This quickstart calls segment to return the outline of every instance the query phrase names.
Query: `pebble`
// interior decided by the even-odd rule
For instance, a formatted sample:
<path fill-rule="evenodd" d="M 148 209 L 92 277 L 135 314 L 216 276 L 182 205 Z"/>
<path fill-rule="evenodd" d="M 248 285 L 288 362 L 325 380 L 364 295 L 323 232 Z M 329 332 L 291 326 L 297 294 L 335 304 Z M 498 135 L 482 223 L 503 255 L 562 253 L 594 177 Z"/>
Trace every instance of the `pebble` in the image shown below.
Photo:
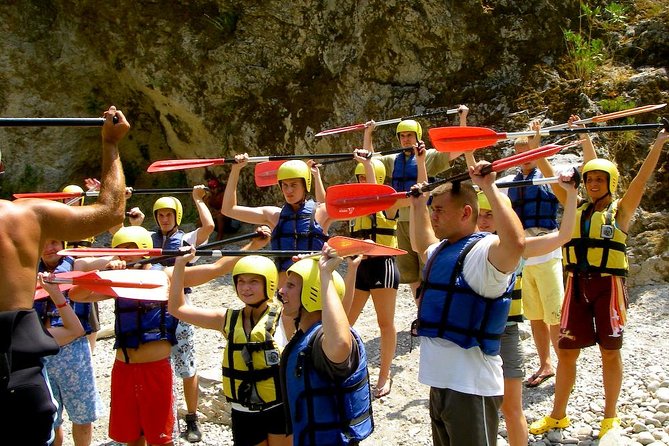
<path fill-rule="evenodd" d="M 655 395 L 660 402 L 664 402 L 665 403 L 669 402 L 669 387 L 662 387 L 657 390 L 656 395 Z"/>
<path fill-rule="evenodd" d="M 664 403 L 659 403 L 656 407 L 657 411 L 660 412 L 669 413 L 669 403 L 663 402 Z"/>
<path fill-rule="evenodd" d="M 638 438 L 637 436 L 637 441 L 643 445 L 647 445 L 652 443 L 656 440 L 654 436 L 650 432 L 646 431 L 639 433 Z"/>
<path fill-rule="evenodd" d="M 644 432 L 648 430 L 645 424 L 644 424 L 640 422 L 635 422 L 632 427 L 633 431 L 633 432 L 638 433 Z"/>

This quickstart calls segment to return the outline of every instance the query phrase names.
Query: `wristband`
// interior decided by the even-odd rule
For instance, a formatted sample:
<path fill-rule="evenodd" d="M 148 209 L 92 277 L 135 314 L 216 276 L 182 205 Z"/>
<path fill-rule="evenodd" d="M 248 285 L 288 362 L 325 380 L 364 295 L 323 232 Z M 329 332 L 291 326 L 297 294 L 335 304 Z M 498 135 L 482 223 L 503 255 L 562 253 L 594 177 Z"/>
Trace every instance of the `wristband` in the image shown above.
<path fill-rule="evenodd" d="M 56 307 L 56 308 L 60 309 L 65 307 L 69 303 L 65 302 L 61 304 L 57 304 Z"/>

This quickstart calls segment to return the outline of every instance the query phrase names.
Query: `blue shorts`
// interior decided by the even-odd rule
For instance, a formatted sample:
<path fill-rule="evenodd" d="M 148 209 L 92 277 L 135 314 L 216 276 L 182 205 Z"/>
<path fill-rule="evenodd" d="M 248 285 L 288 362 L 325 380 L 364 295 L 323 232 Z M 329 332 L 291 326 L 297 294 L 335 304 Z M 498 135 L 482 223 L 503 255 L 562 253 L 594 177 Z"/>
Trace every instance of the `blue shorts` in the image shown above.
<path fill-rule="evenodd" d="M 177 344 L 172 346 L 171 355 L 171 360 L 176 375 L 183 379 L 193 377 L 197 372 L 195 360 L 194 337 L 194 327 L 186 322 L 179 321 L 177 326 L 176 333 Z"/>
<path fill-rule="evenodd" d="M 58 354 L 46 358 L 46 366 L 49 380 L 55 400 L 58 402 L 58 407 L 55 427 L 61 426 L 63 422 L 62 413 L 64 407 L 73 424 L 88 424 L 93 422 L 101 416 L 103 409 L 100 395 L 96 387 L 88 339 L 84 336 L 62 347 Z"/>

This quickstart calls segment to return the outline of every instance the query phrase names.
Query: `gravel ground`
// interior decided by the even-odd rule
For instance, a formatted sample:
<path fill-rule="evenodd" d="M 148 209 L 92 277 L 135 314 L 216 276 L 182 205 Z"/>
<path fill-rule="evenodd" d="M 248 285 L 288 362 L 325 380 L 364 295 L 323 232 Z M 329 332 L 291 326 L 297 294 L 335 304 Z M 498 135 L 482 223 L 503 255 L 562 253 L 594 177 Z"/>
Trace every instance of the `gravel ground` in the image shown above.
<path fill-rule="evenodd" d="M 631 289 L 629 319 L 623 353 L 625 367 L 623 388 L 618 407 L 624 428 L 618 444 L 669 445 L 669 360 L 667 354 L 669 331 L 669 283 L 656 286 Z M 392 367 L 393 383 L 390 395 L 374 402 L 375 431 L 364 445 L 431 445 L 431 440 L 427 406 L 428 388 L 417 382 L 418 346 L 414 340 L 413 350 L 408 329 L 415 316 L 415 307 L 408 288 L 402 284 L 398 297 L 396 321 L 398 332 L 397 353 Z M 531 445 L 577 444 L 583 446 L 595 444 L 602 415 L 603 397 L 599 356 L 596 347 L 584 350 L 579 361 L 578 378 L 569 406 L 569 414 L 573 422 L 572 427 L 561 431 L 554 431 L 543 437 L 530 438 Z M 229 425 L 229 409 L 223 398 L 219 382 L 223 343 L 220 333 L 197 328 L 196 335 L 198 365 L 201 381 L 200 422 L 204 437 L 201 445 L 232 445 Z M 196 288 L 192 294 L 194 303 L 201 306 L 239 307 L 228 276 Z M 379 340 L 374 311 L 370 300 L 356 326 L 365 341 L 370 363 L 370 373 L 374 382 L 378 371 L 378 350 Z M 555 380 L 550 380 L 538 388 L 524 390 L 524 407 L 529 423 L 546 414 L 551 408 Z M 106 408 L 109 403 L 110 372 L 113 361 L 112 338 L 98 341 L 94 356 L 97 381 Z M 107 437 L 108 412 L 94 424 L 94 445 L 115 445 Z M 527 375 L 538 365 L 532 339 L 523 340 Z M 111 301 L 101 304 L 101 318 L 109 324 L 112 320 Z M 497 445 L 506 445 L 504 426 L 502 421 Z M 65 445 L 72 444 L 67 421 Z M 182 417 L 184 406 L 179 388 L 179 412 Z M 522 324 L 528 332 L 529 324 Z"/>

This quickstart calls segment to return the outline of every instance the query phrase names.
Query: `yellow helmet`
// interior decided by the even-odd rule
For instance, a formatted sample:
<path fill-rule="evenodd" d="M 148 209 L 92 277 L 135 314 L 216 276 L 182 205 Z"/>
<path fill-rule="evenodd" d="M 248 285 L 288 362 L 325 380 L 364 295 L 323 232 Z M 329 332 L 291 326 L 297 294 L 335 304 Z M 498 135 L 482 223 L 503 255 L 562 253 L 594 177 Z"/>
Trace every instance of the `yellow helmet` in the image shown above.
<path fill-rule="evenodd" d="M 166 196 L 158 199 L 154 204 L 153 209 L 153 213 L 156 224 L 159 224 L 156 216 L 156 212 L 161 209 L 172 209 L 175 213 L 175 220 L 177 227 L 181 224 L 183 213 L 183 208 L 181 202 L 176 197 L 170 196 Z"/>
<path fill-rule="evenodd" d="M 82 194 L 80 201 L 80 205 L 83 205 L 84 201 L 84 190 L 80 187 L 76 185 L 69 185 L 65 187 L 64 187 L 62 191 L 64 193 L 75 193 Z"/>
<path fill-rule="evenodd" d="M 140 249 L 149 249 L 153 248 L 153 243 L 150 232 L 140 226 L 127 226 L 119 229 L 114 235 L 112 239 L 112 248 L 116 248 L 120 245 L 128 243 L 133 243 Z"/>
<path fill-rule="evenodd" d="M 289 179 L 302 178 L 305 182 L 306 191 L 309 192 L 311 187 L 311 172 L 308 165 L 303 160 L 290 160 L 281 164 L 277 172 L 277 180 L 280 181 Z"/>
<path fill-rule="evenodd" d="M 416 133 L 417 140 L 422 140 L 422 127 L 417 121 L 413 120 L 401 120 L 397 126 L 396 130 L 396 134 L 399 140 L 399 133 L 404 132 L 412 132 Z"/>
<path fill-rule="evenodd" d="M 377 159 L 373 159 L 372 162 L 375 175 L 376 183 L 379 184 L 384 184 L 385 179 L 386 175 L 386 170 L 384 165 L 381 161 Z M 355 170 L 355 175 L 365 175 L 365 167 L 362 163 L 358 163 Z"/>
<path fill-rule="evenodd" d="M 584 183 L 587 181 L 587 173 L 593 171 L 602 171 L 608 174 L 608 183 L 609 193 L 612 194 L 616 192 L 619 178 L 619 172 L 617 166 L 609 160 L 600 158 L 596 158 L 587 162 L 583 167 L 582 171 L 582 175 Z"/>
<path fill-rule="evenodd" d="M 276 293 L 278 280 L 278 273 L 274 262 L 267 257 L 256 255 L 248 255 L 239 260 L 235 265 L 232 272 L 233 281 L 236 287 L 237 281 L 237 276 L 243 274 L 256 274 L 264 277 L 266 289 L 266 296 L 268 300 L 272 300 Z"/>
<path fill-rule="evenodd" d="M 303 259 L 293 264 L 287 271 L 297 274 L 302 277 L 303 281 L 301 295 L 301 303 L 307 312 L 313 312 L 322 310 L 320 275 L 320 271 L 318 265 L 318 260 L 310 259 Z M 345 291 L 345 284 L 343 278 L 334 270 L 333 279 L 335 289 L 340 299 L 343 299 Z"/>
<path fill-rule="evenodd" d="M 481 191 L 477 192 L 479 210 L 492 210 L 488 199 L 485 194 Z M 503 204 L 509 208 L 512 208 L 512 204 L 510 198 L 505 194 L 501 194 Z"/>

